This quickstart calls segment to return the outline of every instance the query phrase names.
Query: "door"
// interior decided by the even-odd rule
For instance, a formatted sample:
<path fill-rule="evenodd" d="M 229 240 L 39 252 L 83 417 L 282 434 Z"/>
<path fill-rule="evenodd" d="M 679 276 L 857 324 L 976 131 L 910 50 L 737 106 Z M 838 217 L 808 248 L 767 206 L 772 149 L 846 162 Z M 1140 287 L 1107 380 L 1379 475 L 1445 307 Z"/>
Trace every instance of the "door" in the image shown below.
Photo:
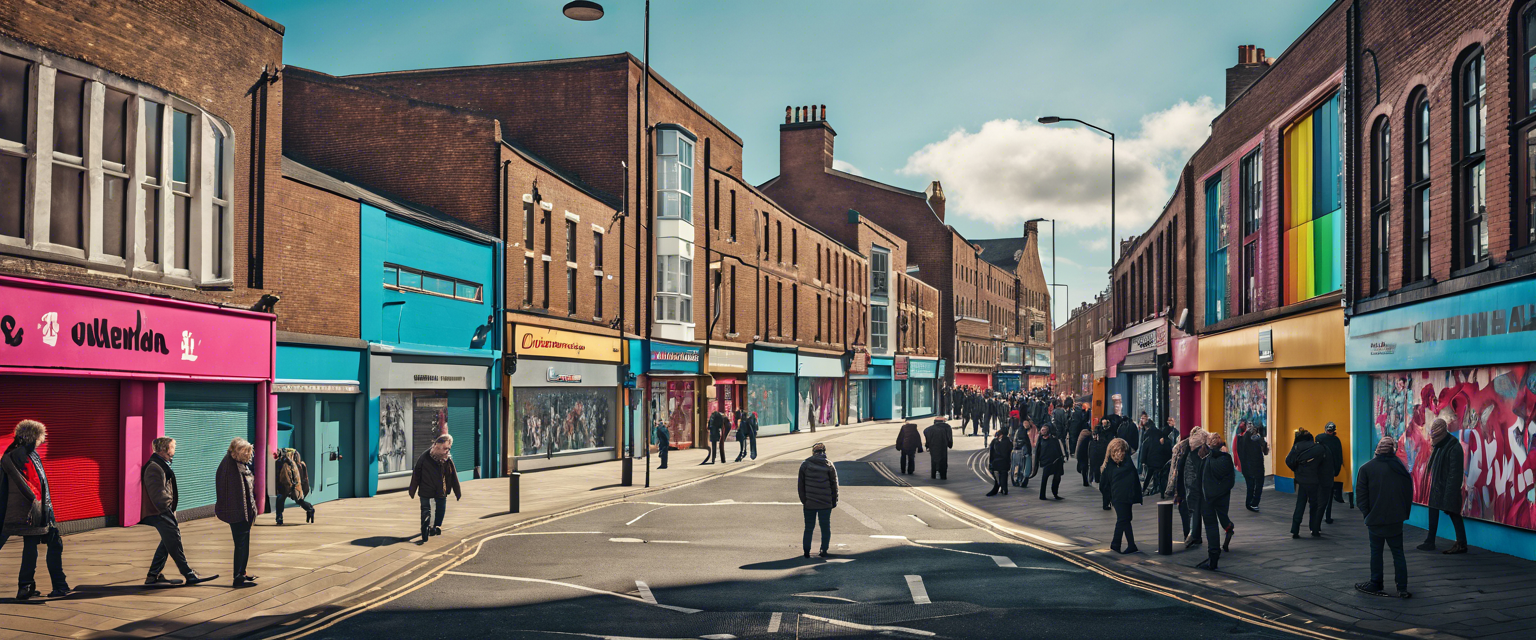
<path fill-rule="evenodd" d="M 317 453 L 314 468 L 314 475 L 311 479 L 313 496 L 310 502 L 318 502 L 332 500 L 338 497 L 337 493 L 340 473 L 339 466 L 341 453 L 340 446 L 340 425 L 338 421 L 321 419 L 315 423 L 316 449 Z"/>
<path fill-rule="evenodd" d="M 893 420 L 902 420 L 905 416 L 905 409 L 904 394 L 906 383 L 903 381 L 894 381 L 893 388 L 894 399 Z"/>

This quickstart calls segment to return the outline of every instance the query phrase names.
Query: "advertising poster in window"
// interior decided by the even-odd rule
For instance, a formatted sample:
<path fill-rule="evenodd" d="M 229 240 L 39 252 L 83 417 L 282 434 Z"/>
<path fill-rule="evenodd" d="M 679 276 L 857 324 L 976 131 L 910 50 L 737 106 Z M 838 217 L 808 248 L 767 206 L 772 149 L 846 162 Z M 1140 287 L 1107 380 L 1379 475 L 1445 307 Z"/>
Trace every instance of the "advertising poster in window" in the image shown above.
<path fill-rule="evenodd" d="M 798 382 L 798 418 L 798 430 L 806 430 L 815 427 L 838 424 L 838 408 L 840 404 L 840 378 L 801 378 Z"/>
<path fill-rule="evenodd" d="M 1239 380 L 1225 380 L 1224 385 L 1224 402 L 1223 433 L 1227 442 L 1231 443 L 1242 423 L 1262 429 L 1268 435 L 1268 381 L 1264 379 L 1241 379 Z"/>
<path fill-rule="evenodd" d="M 448 433 L 448 401 L 447 392 L 433 391 L 429 392 L 413 392 L 413 414 L 412 419 L 414 452 L 425 452 L 437 437 Z M 407 464 L 414 464 L 413 459 Z"/>
<path fill-rule="evenodd" d="M 1426 504 L 1430 486 L 1429 463 L 1433 448 L 1428 429 L 1437 417 L 1447 420 L 1449 436 L 1459 439 L 1464 455 L 1464 493 L 1461 512 L 1464 516 L 1536 531 L 1536 499 L 1531 492 L 1536 471 L 1536 456 L 1529 454 L 1536 444 L 1530 417 L 1536 414 L 1536 365 L 1526 364 L 1371 375 L 1373 398 L 1372 416 L 1376 438 L 1391 437 L 1398 441 L 1398 454 L 1414 479 L 1414 503 Z"/>
<path fill-rule="evenodd" d="M 395 392 L 387 391 L 380 394 L 379 471 L 380 475 L 393 473 L 410 471 L 412 467 L 410 430 L 412 423 L 413 392 Z"/>
<path fill-rule="evenodd" d="M 695 429 L 695 393 L 694 380 L 689 380 L 651 380 L 651 387 L 649 412 L 651 424 L 659 420 L 666 425 L 669 433 L 671 447 L 686 448 L 692 446 Z"/>
<path fill-rule="evenodd" d="M 514 423 L 516 431 L 516 456 L 548 456 L 559 453 L 599 449 L 613 446 L 612 436 L 615 393 L 614 389 L 574 388 L 521 388 L 514 391 Z"/>
<path fill-rule="evenodd" d="M 748 380 L 747 410 L 757 412 L 759 424 L 759 435 L 777 435 L 791 432 L 797 403 L 795 391 L 795 377 L 787 375 L 751 375 Z"/>

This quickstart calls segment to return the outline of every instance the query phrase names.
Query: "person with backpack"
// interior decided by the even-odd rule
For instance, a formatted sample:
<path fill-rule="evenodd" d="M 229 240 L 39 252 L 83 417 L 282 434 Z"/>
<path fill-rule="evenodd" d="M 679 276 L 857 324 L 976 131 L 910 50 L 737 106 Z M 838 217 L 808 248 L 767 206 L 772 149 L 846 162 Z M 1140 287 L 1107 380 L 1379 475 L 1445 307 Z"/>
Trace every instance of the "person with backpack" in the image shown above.
<path fill-rule="evenodd" d="M 292 500 L 305 511 L 307 523 L 314 523 L 315 508 L 304 499 L 311 487 L 310 479 L 307 472 L 307 467 L 297 450 L 290 448 L 284 448 L 274 452 L 276 479 L 278 495 L 274 501 L 276 525 L 284 525 L 284 513 L 286 500 Z"/>

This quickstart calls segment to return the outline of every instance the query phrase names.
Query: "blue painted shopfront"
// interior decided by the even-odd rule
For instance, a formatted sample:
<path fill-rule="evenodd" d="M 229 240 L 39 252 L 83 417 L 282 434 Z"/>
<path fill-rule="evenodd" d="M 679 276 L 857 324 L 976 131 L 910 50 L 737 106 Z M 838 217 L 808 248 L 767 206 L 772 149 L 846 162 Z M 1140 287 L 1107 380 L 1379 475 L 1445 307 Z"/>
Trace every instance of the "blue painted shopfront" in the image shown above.
<path fill-rule="evenodd" d="M 293 448 L 299 452 L 309 471 L 310 479 L 307 501 L 314 503 L 363 495 L 357 488 L 367 487 L 366 466 L 356 462 L 367 458 L 354 453 L 368 450 L 364 431 L 356 427 L 365 420 L 361 391 L 367 378 L 366 351 L 362 344 L 352 347 L 291 343 L 278 343 L 276 355 L 276 379 L 273 386 L 278 402 L 278 431 L 276 443 L 279 448 Z"/>
<path fill-rule="evenodd" d="M 905 397 L 906 402 L 905 413 L 906 418 L 918 418 L 932 416 L 938 411 L 939 401 L 937 394 L 937 380 L 939 373 L 939 361 L 934 359 L 910 358 Z"/>
<path fill-rule="evenodd" d="M 1416 479 L 1416 503 L 1427 489 L 1427 463 L 1432 446 L 1426 428 L 1437 417 L 1447 418 L 1451 434 L 1461 442 L 1467 461 L 1462 510 L 1470 545 L 1536 560 L 1536 499 L 1528 480 L 1536 464 L 1529 452 L 1536 448 L 1536 434 L 1529 424 L 1536 406 L 1536 303 L 1536 281 L 1530 279 L 1351 318 L 1346 351 L 1346 367 L 1351 376 L 1354 416 L 1353 459 L 1357 467 L 1373 458 L 1375 445 L 1384 435 L 1398 440 L 1400 456 Z M 1409 523 L 1422 528 L 1428 524 L 1428 509 L 1415 503 Z M 1443 516 L 1438 533 L 1442 536 L 1454 535 L 1448 519 Z"/>
<path fill-rule="evenodd" d="M 797 401 L 795 376 L 798 369 L 797 350 L 754 347 L 749 352 L 749 365 L 746 408 L 758 414 L 760 436 L 778 435 L 795 431 L 799 428 L 795 420 Z"/>
<path fill-rule="evenodd" d="M 893 378 L 894 364 L 893 358 L 887 357 L 872 357 L 870 361 L 867 387 L 871 400 L 872 418 L 876 420 L 891 420 L 895 414 L 896 393 L 894 387 L 896 382 Z"/>

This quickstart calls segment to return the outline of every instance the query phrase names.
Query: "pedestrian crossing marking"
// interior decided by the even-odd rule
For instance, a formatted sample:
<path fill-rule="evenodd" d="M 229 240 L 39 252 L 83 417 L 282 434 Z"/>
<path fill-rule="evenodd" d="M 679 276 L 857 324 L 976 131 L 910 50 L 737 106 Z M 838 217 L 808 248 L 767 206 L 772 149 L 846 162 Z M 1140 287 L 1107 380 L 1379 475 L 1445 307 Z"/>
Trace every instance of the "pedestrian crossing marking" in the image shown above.
<path fill-rule="evenodd" d="M 778 633 L 780 628 L 783 613 L 779 612 L 774 612 L 771 616 L 767 630 L 767 633 Z"/>
<path fill-rule="evenodd" d="M 914 605 L 923 605 L 931 603 L 921 576 L 915 575 L 906 575 L 905 578 L 913 599 Z"/>
<path fill-rule="evenodd" d="M 992 558 L 999 567 L 1008 568 L 1017 568 L 1016 564 L 1009 558 L 1002 556 L 992 556 Z"/>

